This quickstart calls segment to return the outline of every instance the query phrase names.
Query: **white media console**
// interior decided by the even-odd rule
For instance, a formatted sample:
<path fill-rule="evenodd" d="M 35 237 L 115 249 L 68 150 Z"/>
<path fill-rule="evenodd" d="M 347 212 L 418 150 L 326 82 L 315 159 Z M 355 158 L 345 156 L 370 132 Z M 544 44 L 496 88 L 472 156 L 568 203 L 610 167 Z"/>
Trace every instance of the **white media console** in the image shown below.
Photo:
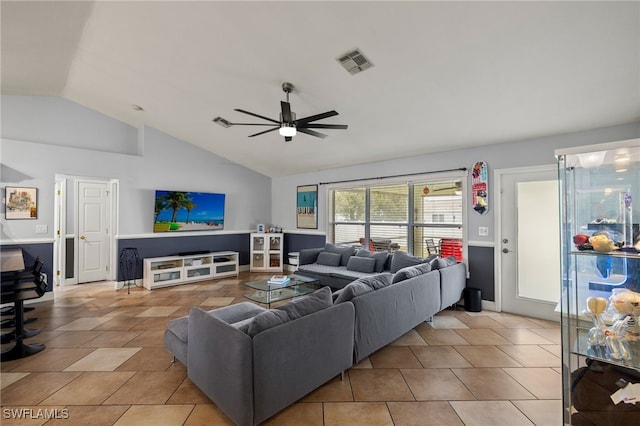
<path fill-rule="evenodd" d="M 150 258 L 144 259 L 144 265 L 143 286 L 150 290 L 163 287 L 189 283 L 198 281 L 239 275 L 238 252 L 228 251 L 191 255 Z"/>

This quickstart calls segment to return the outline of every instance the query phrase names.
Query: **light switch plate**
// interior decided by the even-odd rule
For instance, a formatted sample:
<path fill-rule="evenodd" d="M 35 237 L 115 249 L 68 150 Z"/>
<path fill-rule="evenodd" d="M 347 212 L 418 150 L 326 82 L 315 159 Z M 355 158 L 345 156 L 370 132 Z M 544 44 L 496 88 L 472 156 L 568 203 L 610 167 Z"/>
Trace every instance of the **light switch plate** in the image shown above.
<path fill-rule="evenodd" d="M 40 234 L 46 234 L 48 231 L 48 226 L 46 225 L 36 225 L 35 232 L 35 233 Z"/>
<path fill-rule="evenodd" d="M 478 231 L 480 236 L 488 236 L 489 232 L 489 228 L 487 227 L 482 227 L 482 226 L 478 228 L 480 230 Z"/>

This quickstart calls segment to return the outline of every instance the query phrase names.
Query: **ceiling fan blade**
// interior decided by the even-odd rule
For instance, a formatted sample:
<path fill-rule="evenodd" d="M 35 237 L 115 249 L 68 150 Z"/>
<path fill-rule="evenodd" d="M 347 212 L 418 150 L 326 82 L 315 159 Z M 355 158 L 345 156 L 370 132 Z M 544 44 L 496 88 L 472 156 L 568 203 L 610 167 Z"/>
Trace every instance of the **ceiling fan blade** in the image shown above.
<path fill-rule="evenodd" d="M 297 128 L 297 131 L 303 133 L 307 134 L 321 138 L 325 138 L 328 136 L 326 135 L 321 133 L 305 128 Z"/>
<path fill-rule="evenodd" d="M 339 114 L 335 111 L 329 111 L 324 113 L 318 114 L 311 116 L 306 117 L 296 120 L 296 124 L 301 123 L 306 123 L 338 115 Z"/>
<path fill-rule="evenodd" d="M 299 125 L 298 129 L 303 128 L 307 128 L 307 129 L 311 128 L 324 129 L 347 129 L 349 125 L 328 124 L 317 124 L 311 123 L 307 124 L 305 123 L 301 123 L 303 124 Z"/>
<path fill-rule="evenodd" d="M 232 126 L 236 125 L 253 126 L 274 126 L 274 124 L 268 123 L 228 123 Z"/>
<path fill-rule="evenodd" d="M 291 123 L 292 120 L 291 113 L 290 103 L 288 102 L 280 101 L 281 105 L 282 119 L 283 123 Z"/>
<path fill-rule="evenodd" d="M 289 136 L 285 136 L 285 142 L 289 142 L 292 141 L 293 138 Z"/>
<path fill-rule="evenodd" d="M 250 135 L 248 136 L 250 137 L 254 137 L 260 135 L 277 130 L 278 128 L 279 130 L 279 126 L 276 126 L 271 129 L 266 130 L 261 132 Z"/>
<path fill-rule="evenodd" d="M 250 115 L 256 117 L 275 123 L 279 125 L 281 123 L 280 122 L 270 118 L 257 114 L 241 109 L 234 109 L 235 111 Z"/>

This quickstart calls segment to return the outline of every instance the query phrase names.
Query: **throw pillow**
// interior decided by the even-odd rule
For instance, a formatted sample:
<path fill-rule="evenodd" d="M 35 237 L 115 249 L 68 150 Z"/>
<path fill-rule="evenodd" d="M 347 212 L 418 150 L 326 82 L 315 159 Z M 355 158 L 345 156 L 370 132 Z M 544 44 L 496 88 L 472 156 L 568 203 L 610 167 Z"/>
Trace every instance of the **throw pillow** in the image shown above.
<path fill-rule="evenodd" d="M 352 246 L 340 246 L 329 243 L 326 243 L 324 250 L 325 252 L 336 253 L 341 255 L 341 260 L 339 266 L 345 266 L 348 264 L 349 258 L 355 254 L 355 248 Z"/>
<path fill-rule="evenodd" d="M 441 269 L 457 264 L 457 260 L 454 256 L 450 256 L 446 258 L 437 258 L 433 259 L 430 263 L 432 269 Z"/>
<path fill-rule="evenodd" d="M 357 280 L 346 285 L 343 289 L 339 290 L 338 295 L 335 299 L 334 304 L 338 304 L 343 302 L 347 302 L 360 295 L 373 291 L 373 288 Z"/>
<path fill-rule="evenodd" d="M 262 331 L 290 321 L 286 312 L 274 309 L 270 309 L 260 313 L 253 318 L 247 329 L 247 334 L 251 337 L 253 337 Z"/>
<path fill-rule="evenodd" d="M 376 260 L 371 257 L 365 257 L 351 256 L 347 265 L 348 270 L 366 273 L 373 273 L 375 269 L 376 265 Z"/>
<path fill-rule="evenodd" d="M 337 253 L 333 253 L 324 251 L 319 254 L 316 263 L 323 265 L 332 266 L 340 266 L 341 260 L 341 255 Z"/>
<path fill-rule="evenodd" d="M 398 272 L 399 270 L 409 266 L 414 266 L 424 262 L 424 259 L 412 256 L 402 251 L 394 251 L 391 262 L 391 272 L 394 273 Z"/>
<path fill-rule="evenodd" d="M 284 312 L 288 315 L 289 320 L 293 320 L 305 316 L 332 306 L 333 302 L 330 287 L 326 286 L 308 295 L 297 298 L 274 309 Z"/>
<path fill-rule="evenodd" d="M 383 271 L 386 262 L 389 255 L 387 251 L 371 252 L 365 249 L 360 249 L 356 254 L 357 257 L 371 258 L 375 259 L 375 272 L 379 273 Z"/>
<path fill-rule="evenodd" d="M 393 274 L 386 272 L 388 273 L 383 273 L 370 276 L 362 277 L 356 280 L 368 286 L 374 290 L 377 290 L 392 284 L 392 280 Z"/>
<path fill-rule="evenodd" d="M 429 263 L 421 263 L 423 264 L 416 265 L 415 268 L 421 272 L 423 274 L 431 271 L 432 269 L 431 264 Z"/>
<path fill-rule="evenodd" d="M 396 283 L 411 278 L 424 274 L 415 266 L 410 266 L 401 269 L 393 275 L 392 283 Z"/>

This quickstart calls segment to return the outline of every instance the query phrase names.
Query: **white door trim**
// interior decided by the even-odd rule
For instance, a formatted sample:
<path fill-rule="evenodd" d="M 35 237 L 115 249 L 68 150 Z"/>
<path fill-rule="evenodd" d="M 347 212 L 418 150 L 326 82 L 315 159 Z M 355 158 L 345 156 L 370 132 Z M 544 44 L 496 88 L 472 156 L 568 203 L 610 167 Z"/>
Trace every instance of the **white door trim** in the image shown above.
<path fill-rule="evenodd" d="M 495 305 L 495 309 L 498 313 L 502 311 L 502 262 L 501 249 L 502 245 L 498 243 L 502 240 L 502 229 L 501 225 L 502 221 L 501 201 L 502 195 L 502 187 L 501 180 L 504 175 L 509 174 L 541 172 L 549 172 L 558 170 L 556 164 L 544 165 L 502 169 L 494 169 L 494 192 L 497 198 L 494 200 L 495 212 L 494 240 L 495 244 L 494 249 L 494 276 L 496 277 L 494 285 Z"/>

